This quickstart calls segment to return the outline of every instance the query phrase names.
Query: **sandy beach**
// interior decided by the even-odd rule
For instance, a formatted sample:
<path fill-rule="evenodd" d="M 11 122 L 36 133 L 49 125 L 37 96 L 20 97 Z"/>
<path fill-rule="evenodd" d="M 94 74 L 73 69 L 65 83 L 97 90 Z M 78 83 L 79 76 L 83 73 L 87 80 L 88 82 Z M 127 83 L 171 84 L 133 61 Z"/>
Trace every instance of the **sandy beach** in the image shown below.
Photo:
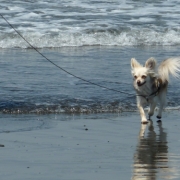
<path fill-rule="evenodd" d="M 179 111 L 172 111 L 170 112 L 165 112 L 162 124 L 158 124 L 155 120 L 147 125 L 141 125 L 138 113 L 106 114 L 72 115 L 61 114 L 39 115 L 5 115 L 1 114 L 0 142 L 1 146 L 1 160 L 0 169 L 1 179 L 25 180 L 57 180 L 90 180 L 95 179 L 99 180 L 136 179 L 180 179 L 180 154 L 179 150 L 180 146 L 179 135 L 180 124 L 179 117 Z"/>

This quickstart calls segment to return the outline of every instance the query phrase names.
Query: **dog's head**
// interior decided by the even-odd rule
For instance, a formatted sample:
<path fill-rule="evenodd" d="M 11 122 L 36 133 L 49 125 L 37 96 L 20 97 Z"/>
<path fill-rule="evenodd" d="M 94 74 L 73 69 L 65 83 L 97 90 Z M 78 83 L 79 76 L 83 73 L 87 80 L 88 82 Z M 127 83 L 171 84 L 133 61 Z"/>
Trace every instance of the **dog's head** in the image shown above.
<path fill-rule="evenodd" d="M 143 86 L 145 84 L 150 81 L 150 77 L 155 77 L 156 65 L 156 60 L 153 58 L 148 59 L 145 64 L 145 66 L 142 66 L 138 61 L 137 63 L 136 59 L 132 58 L 131 61 L 132 75 L 134 78 L 134 84 L 139 87 Z"/>

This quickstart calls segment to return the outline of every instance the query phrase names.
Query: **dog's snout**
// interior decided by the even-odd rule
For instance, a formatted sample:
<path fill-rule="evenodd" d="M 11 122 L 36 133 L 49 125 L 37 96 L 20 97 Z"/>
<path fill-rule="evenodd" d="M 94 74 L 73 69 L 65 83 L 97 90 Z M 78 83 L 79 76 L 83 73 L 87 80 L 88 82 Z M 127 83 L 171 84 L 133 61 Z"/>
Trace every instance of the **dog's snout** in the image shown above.
<path fill-rule="evenodd" d="M 140 85 L 141 83 L 140 79 L 139 81 L 138 79 L 137 84 Z"/>

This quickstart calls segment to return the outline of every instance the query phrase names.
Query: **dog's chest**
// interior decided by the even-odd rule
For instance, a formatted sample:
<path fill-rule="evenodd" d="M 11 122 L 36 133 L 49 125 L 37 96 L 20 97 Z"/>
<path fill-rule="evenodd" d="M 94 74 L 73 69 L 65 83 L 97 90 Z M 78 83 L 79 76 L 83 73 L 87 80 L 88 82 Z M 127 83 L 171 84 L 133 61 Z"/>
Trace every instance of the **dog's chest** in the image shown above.
<path fill-rule="evenodd" d="M 155 92 L 156 92 L 159 86 L 159 84 L 158 80 L 153 78 L 154 79 L 152 79 L 148 82 L 142 86 L 138 87 L 140 86 L 136 86 L 138 85 L 134 83 L 134 87 L 137 93 L 137 94 L 145 96 L 149 96 Z"/>
<path fill-rule="evenodd" d="M 150 96 L 148 95 L 152 94 L 153 90 L 154 89 L 150 86 L 146 84 L 144 86 L 140 87 L 139 87 L 136 85 L 134 86 L 137 93 L 137 94 L 145 96 Z"/>

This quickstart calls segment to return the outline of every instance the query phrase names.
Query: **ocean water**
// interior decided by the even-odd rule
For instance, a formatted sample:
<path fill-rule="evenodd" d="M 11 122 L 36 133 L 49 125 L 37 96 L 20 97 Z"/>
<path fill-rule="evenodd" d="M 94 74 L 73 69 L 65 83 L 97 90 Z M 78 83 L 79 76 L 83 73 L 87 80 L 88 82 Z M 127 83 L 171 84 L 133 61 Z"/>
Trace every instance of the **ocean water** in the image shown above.
<path fill-rule="evenodd" d="M 143 63 L 150 57 L 155 57 L 158 62 L 172 56 L 179 56 L 180 40 L 179 20 L 180 16 L 179 12 L 180 4 L 178 1 L 145 1 L 125 0 L 118 1 L 114 0 L 110 1 L 104 0 L 99 1 L 91 0 L 74 0 L 62 1 L 52 0 L 26 1 L 1 1 L 1 13 L 16 29 L 20 34 L 50 60 L 74 75 L 105 87 L 132 94 L 134 96 L 105 89 L 88 83 L 72 76 L 54 66 L 50 63 L 27 44 L 6 22 L 3 18 L 0 18 L 0 104 L 0 112 L 5 113 L 82 113 L 113 112 L 132 111 L 136 110 L 136 106 L 135 93 L 133 89 L 130 66 L 130 60 L 133 56 L 138 60 Z M 180 84 L 178 80 L 172 79 L 168 91 L 168 101 L 167 105 L 169 109 L 179 109 L 180 102 L 179 93 Z"/>
<path fill-rule="evenodd" d="M 113 45 L 122 46 L 157 45 L 165 46 L 166 45 L 180 45 L 180 32 L 179 23 L 180 13 L 179 15 L 180 2 L 176 0 L 167 0 L 163 1 L 149 0 L 144 1 L 144 0 L 137 1 L 133 0 L 110 0 L 70 0 L 66 1 L 62 0 L 57 0 L 21 1 L 23 0 L 5 1 L 2 0 L 0 5 L 2 14 L 8 19 L 13 26 L 35 46 L 39 48 L 47 47 L 82 46 L 102 45 L 113 46 Z M 27 48 L 28 46 L 6 23 L 3 19 L 0 19 L 0 47 L 5 48 L 10 48 L 14 47 Z"/>

